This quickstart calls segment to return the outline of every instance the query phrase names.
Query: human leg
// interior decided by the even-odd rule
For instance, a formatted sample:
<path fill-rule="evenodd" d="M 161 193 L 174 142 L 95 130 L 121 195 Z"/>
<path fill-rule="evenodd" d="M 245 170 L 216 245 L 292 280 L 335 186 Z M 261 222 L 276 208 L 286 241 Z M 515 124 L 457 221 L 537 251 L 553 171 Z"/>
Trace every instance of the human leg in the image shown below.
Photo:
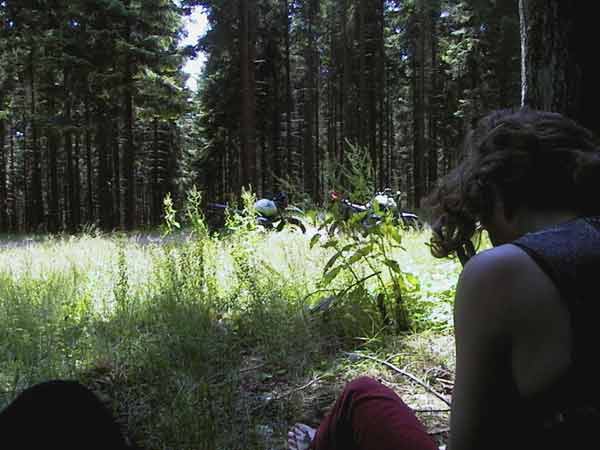
<path fill-rule="evenodd" d="M 411 410 L 393 391 L 374 379 L 367 377 L 360 377 L 349 383 L 343 391 L 329 414 L 321 423 L 311 444 L 312 450 L 437 450 L 437 445 Z M 289 445 L 290 449 L 304 450 L 299 447 Z"/>

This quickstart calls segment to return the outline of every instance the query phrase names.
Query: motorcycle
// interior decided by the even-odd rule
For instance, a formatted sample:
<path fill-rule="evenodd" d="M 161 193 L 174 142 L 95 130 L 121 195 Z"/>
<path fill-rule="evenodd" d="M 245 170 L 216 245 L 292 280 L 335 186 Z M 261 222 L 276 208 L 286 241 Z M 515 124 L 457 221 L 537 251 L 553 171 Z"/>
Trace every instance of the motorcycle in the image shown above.
<path fill-rule="evenodd" d="M 287 224 L 293 229 L 298 228 L 302 233 L 306 233 L 306 227 L 302 221 L 293 214 L 302 215 L 303 211 L 297 207 L 289 205 L 287 193 L 279 192 L 271 198 L 262 198 L 256 201 L 253 206 L 256 213 L 256 223 L 267 230 L 271 230 L 282 231 Z M 206 217 L 210 227 L 214 229 L 218 229 L 225 226 L 226 211 L 231 208 L 227 203 L 209 203 L 206 208 L 207 212 Z M 235 210 L 237 214 L 243 215 L 243 211 Z"/>
<path fill-rule="evenodd" d="M 372 200 L 364 204 L 354 203 L 350 201 L 337 191 L 330 192 L 330 199 L 332 203 L 340 205 L 342 220 L 346 222 L 355 214 L 362 214 L 360 221 L 362 227 L 366 230 L 380 223 L 383 219 L 383 215 L 389 212 L 391 213 L 395 224 L 399 225 L 406 229 L 421 230 L 423 226 L 422 222 L 416 214 L 402 210 L 398 207 L 400 191 L 394 196 L 391 189 L 387 188 L 382 191 L 376 192 Z M 334 223 L 329 233 L 335 232 L 337 223 Z"/>
<path fill-rule="evenodd" d="M 230 208 L 228 203 L 219 203 L 213 202 L 206 205 L 204 214 L 206 223 L 209 229 L 213 231 L 219 230 L 225 227 L 226 221 L 226 213 Z"/>
<path fill-rule="evenodd" d="M 421 230 L 423 228 L 423 224 L 419 217 L 415 214 L 407 211 L 404 211 L 399 208 L 401 193 L 399 190 L 394 194 L 390 188 L 385 188 L 383 191 L 376 192 L 371 202 L 366 205 L 372 208 L 377 209 L 383 212 L 391 211 L 392 214 L 396 223 L 401 225 L 405 229 L 411 229 L 417 231 Z"/>
<path fill-rule="evenodd" d="M 303 215 L 303 211 L 297 207 L 289 205 L 287 193 L 279 192 L 271 198 L 263 198 L 255 202 L 254 207 L 257 213 L 257 223 L 268 230 L 274 229 L 279 232 L 284 228 L 286 224 L 292 227 L 296 227 L 302 231 L 302 233 L 306 233 L 306 228 L 303 222 L 291 213 Z"/>

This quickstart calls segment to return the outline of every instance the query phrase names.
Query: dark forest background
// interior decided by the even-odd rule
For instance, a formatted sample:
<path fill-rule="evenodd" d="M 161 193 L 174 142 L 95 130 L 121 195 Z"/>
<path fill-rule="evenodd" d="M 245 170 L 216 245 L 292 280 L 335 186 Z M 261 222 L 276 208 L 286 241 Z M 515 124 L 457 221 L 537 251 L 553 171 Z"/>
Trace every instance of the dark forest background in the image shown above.
<path fill-rule="evenodd" d="M 169 193 L 179 205 L 194 184 L 211 200 L 234 199 L 245 185 L 261 196 L 283 188 L 305 202 L 322 203 L 329 189 L 353 189 L 346 168 L 360 163 L 377 189 L 386 186 L 406 192 L 406 207 L 418 208 L 422 199 L 458 161 L 462 136 L 474 120 L 491 109 L 529 104 L 565 112 L 595 130 L 594 113 L 596 71 L 586 46 L 597 6 L 528 0 L 123 0 L 1 0 L 0 5 L 0 231 L 75 231 L 90 225 L 109 230 L 154 226 L 162 220 L 164 196 Z M 182 47 L 183 19 L 197 6 L 206 10 L 210 29 L 195 46 Z M 185 88 L 184 62 L 202 51 L 208 56 L 197 93 Z"/>

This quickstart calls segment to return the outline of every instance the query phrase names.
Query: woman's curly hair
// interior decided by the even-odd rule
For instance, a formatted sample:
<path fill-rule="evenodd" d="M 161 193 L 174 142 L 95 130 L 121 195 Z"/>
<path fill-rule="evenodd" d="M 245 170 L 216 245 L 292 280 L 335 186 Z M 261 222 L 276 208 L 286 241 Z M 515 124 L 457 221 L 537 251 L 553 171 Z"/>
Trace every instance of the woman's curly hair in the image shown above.
<path fill-rule="evenodd" d="M 474 129 L 467 134 L 464 143 L 464 161 L 441 180 L 438 186 L 425 202 L 432 214 L 433 234 L 431 241 L 432 254 L 437 257 L 445 257 L 460 250 L 475 235 L 479 223 L 489 218 L 493 211 L 496 194 L 503 200 L 507 217 L 511 217 L 518 208 L 525 207 L 537 210 L 560 210 L 573 211 L 580 215 L 591 216 L 600 214 L 600 148 L 598 140 L 590 131 L 560 114 L 525 108 L 494 111 L 482 118 Z"/>

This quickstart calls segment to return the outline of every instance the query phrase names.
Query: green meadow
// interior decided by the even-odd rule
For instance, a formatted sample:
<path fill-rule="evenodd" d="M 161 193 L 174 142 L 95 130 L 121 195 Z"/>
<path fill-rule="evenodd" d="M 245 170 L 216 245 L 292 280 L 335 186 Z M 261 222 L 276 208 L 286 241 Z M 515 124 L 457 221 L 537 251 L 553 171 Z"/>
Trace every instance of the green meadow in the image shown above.
<path fill-rule="evenodd" d="M 0 242 L 0 405 L 5 407 L 24 387 L 53 378 L 77 379 L 93 389 L 115 413 L 129 438 L 148 449 L 283 449 L 287 427 L 297 420 L 316 426 L 346 382 L 359 375 L 375 376 L 396 390 L 417 413 L 442 444 L 447 437 L 448 406 L 431 392 L 450 398 L 454 365 L 452 329 L 452 303 L 460 268 L 458 261 L 433 259 L 428 250 L 429 231 L 404 231 L 357 238 L 341 234 L 331 237 L 316 228 L 316 218 L 305 235 L 289 230 L 267 233 L 256 229 L 241 219 L 225 234 L 210 233 L 199 215 L 190 215 L 189 225 L 178 229 L 171 220 L 171 233 L 137 234 L 108 234 L 92 231 L 75 236 L 5 236 Z M 427 387 L 389 367 L 389 364 L 422 381 Z"/>

